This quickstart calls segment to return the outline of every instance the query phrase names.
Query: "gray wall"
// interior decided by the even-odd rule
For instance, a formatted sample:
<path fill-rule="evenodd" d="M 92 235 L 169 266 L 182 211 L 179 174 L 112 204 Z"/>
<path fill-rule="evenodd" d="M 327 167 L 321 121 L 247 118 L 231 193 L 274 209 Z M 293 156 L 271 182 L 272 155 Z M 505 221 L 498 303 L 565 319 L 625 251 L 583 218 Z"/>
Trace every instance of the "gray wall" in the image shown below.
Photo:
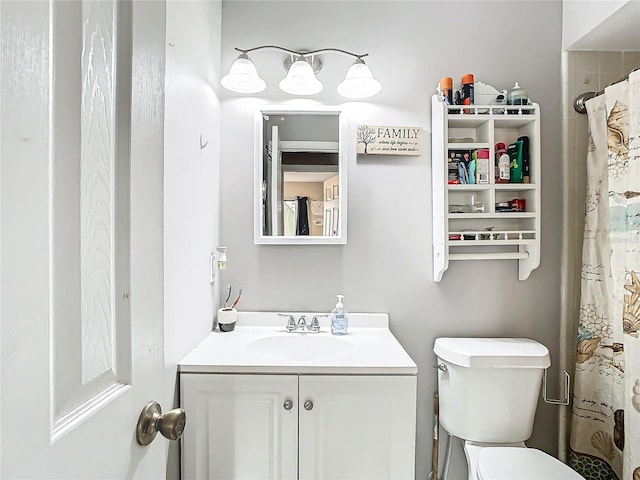
<path fill-rule="evenodd" d="M 536 339 L 549 347 L 555 367 L 559 349 L 561 210 L 561 96 L 560 92 L 561 2 L 381 2 L 246 2 L 224 1 L 222 21 L 222 71 L 227 71 L 235 57 L 234 49 L 273 44 L 295 49 L 338 48 L 371 55 L 366 61 L 383 86 L 382 92 L 368 101 L 348 104 L 353 123 L 422 126 L 427 132 L 423 156 L 362 158 L 348 165 L 349 240 L 345 246 L 258 246 L 253 244 L 253 112 L 259 105 L 284 103 L 292 98 L 278 89 L 277 84 L 284 75 L 281 53 L 260 51 L 251 56 L 268 87 L 263 93 L 249 98 L 227 92 L 222 93 L 221 196 L 221 242 L 228 246 L 229 262 L 222 281 L 245 287 L 240 307 L 245 310 L 332 310 L 337 292 L 345 295 L 345 308 L 355 312 L 389 312 L 392 331 L 419 367 L 418 410 L 417 478 L 425 478 L 430 466 L 432 398 L 435 384 L 433 341 L 438 336 L 522 336 Z M 440 77 L 452 76 L 457 85 L 462 74 L 468 72 L 499 89 L 510 89 L 516 81 L 529 90 L 529 97 L 541 105 L 542 164 L 542 263 L 527 281 L 518 281 L 516 261 L 453 262 L 439 284 L 432 281 L 430 98 Z M 323 70 L 317 75 L 326 88 L 313 99 L 326 106 L 343 104 L 335 89 L 351 62 L 347 57 L 325 54 Z M 539 406 L 534 434 L 529 444 L 557 454 L 557 406 Z M 453 478 L 462 478 L 464 461 L 457 449 Z"/>
<path fill-rule="evenodd" d="M 168 1 L 166 7 L 166 45 L 164 160 L 164 352 L 167 397 L 174 400 L 173 405 L 178 406 L 176 378 L 177 363 L 210 332 L 217 305 L 219 284 L 209 285 L 208 256 L 219 243 L 219 225 L 220 103 L 218 95 L 220 73 L 221 1 L 203 2 Z M 166 479 L 179 479 L 179 442 L 170 442 Z M 165 401 L 162 405 L 165 411 L 173 407 Z M 208 145 L 201 149 L 200 135 Z"/>

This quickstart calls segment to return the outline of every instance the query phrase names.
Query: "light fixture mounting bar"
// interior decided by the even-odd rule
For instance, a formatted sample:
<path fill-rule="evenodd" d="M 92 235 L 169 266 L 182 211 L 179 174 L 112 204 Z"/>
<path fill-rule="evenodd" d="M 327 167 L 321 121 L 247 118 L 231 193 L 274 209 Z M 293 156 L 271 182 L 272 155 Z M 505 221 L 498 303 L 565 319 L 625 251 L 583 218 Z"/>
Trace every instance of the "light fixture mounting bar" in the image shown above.
<path fill-rule="evenodd" d="M 324 85 L 315 77 L 322 67 L 321 54 L 335 53 L 352 58 L 353 62 L 349 68 L 344 80 L 338 85 L 337 90 L 340 95 L 347 98 L 359 99 L 371 97 L 380 91 L 381 85 L 373 76 L 364 59 L 368 54 L 359 54 L 336 48 L 324 48 L 311 51 L 300 51 L 274 45 L 262 45 L 247 49 L 234 48 L 240 55 L 233 63 L 228 74 L 221 78 L 221 82 L 224 87 L 234 92 L 248 94 L 262 92 L 266 87 L 266 83 L 258 74 L 256 69 L 248 54 L 262 50 L 271 50 L 285 53 L 284 65 L 287 72 L 286 76 L 279 84 L 280 89 L 287 93 L 295 95 L 312 95 L 321 92 Z"/>
<path fill-rule="evenodd" d="M 259 46 L 248 49 L 241 49 L 236 47 L 235 50 L 245 54 L 256 51 L 263 50 L 273 50 L 280 51 L 299 56 L 306 57 L 324 53 L 338 53 L 358 59 L 368 56 L 368 53 L 362 54 L 357 54 L 340 49 L 332 48 L 325 48 L 312 51 L 296 51 L 284 47 L 268 45 L 262 45 L 264 46 Z"/>

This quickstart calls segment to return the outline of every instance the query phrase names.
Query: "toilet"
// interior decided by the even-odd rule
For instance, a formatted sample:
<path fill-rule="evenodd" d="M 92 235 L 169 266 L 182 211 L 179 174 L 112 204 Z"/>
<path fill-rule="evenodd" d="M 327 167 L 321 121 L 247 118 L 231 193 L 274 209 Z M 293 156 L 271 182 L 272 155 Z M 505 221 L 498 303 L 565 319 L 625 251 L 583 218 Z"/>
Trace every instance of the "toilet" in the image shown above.
<path fill-rule="evenodd" d="M 526 447 L 525 442 L 531 435 L 544 370 L 550 366 L 549 351 L 545 346 L 533 340 L 521 338 L 437 338 L 433 349 L 438 359 L 439 423 L 448 433 L 463 440 L 468 469 L 468 480 L 585 480 L 582 476 L 555 458 L 539 450 Z"/>

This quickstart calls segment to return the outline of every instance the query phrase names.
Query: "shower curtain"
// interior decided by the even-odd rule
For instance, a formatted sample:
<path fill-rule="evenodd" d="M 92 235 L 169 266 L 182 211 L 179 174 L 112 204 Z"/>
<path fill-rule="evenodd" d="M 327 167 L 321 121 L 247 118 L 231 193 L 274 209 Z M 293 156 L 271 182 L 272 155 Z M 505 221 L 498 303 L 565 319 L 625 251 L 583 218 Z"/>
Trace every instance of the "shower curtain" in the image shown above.
<path fill-rule="evenodd" d="M 629 75 L 629 80 L 608 87 L 604 94 L 587 102 L 589 128 L 586 209 L 581 276 L 581 293 L 579 323 L 576 347 L 576 362 L 571 427 L 569 464 L 588 480 L 597 479 L 640 480 L 640 304 L 640 70 Z"/>

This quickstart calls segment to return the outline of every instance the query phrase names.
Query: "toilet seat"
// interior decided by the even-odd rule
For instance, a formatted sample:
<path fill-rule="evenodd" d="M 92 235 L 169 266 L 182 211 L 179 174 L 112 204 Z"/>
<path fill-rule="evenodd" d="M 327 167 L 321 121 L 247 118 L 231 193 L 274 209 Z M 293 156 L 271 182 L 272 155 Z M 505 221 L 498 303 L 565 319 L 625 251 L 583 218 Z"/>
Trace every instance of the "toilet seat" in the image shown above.
<path fill-rule="evenodd" d="M 491 447 L 482 449 L 479 456 L 477 470 L 478 480 L 585 480 L 582 476 L 566 465 L 553 457 L 537 449 L 516 447 Z"/>

